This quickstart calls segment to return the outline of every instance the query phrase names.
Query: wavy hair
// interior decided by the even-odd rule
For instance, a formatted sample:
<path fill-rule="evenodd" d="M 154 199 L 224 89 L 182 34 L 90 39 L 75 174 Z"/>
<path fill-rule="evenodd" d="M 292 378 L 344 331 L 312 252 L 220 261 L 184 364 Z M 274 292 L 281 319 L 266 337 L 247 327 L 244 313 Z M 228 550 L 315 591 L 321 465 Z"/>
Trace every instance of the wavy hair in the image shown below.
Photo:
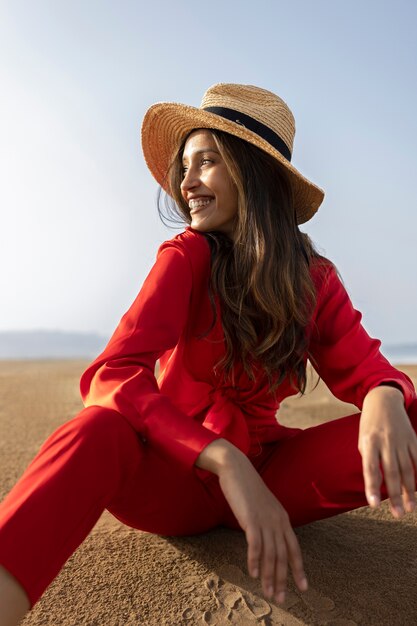
<path fill-rule="evenodd" d="M 217 320 L 214 294 L 218 295 L 221 305 L 221 318 L 226 344 L 225 356 L 215 365 L 224 373 L 225 378 L 230 380 L 234 362 L 239 359 L 249 377 L 255 379 L 255 366 L 260 365 L 267 375 L 272 394 L 288 374 L 293 388 L 304 395 L 307 381 L 305 355 L 308 350 L 307 326 L 310 322 L 316 301 L 315 289 L 310 270 L 312 262 L 329 263 L 316 249 L 310 237 L 299 230 L 295 213 L 292 190 L 284 170 L 273 157 L 245 141 L 224 132 L 209 129 L 238 192 L 238 214 L 233 240 L 219 231 L 204 232 L 211 249 L 211 277 L 209 287 L 209 295 L 213 313 L 213 322 L 203 337 L 211 331 Z M 191 224 L 190 209 L 181 194 L 180 187 L 183 176 L 182 155 L 187 137 L 177 152 L 167 176 L 174 203 L 168 195 L 166 205 L 170 215 Z M 164 219 L 160 201 L 157 208 Z"/>

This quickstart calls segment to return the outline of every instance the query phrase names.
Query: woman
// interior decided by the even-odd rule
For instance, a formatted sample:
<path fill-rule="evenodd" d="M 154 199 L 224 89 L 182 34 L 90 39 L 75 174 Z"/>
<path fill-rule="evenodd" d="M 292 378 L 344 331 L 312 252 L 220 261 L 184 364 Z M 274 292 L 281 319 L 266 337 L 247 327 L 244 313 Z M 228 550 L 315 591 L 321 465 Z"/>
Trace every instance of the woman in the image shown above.
<path fill-rule="evenodd" d="M 292 527 L 365 505 L 378 506 L 381 497 L 389 497 L 394 517 L 413 510 L 417 459 L 417 398 L 410 378 L 390 365 L 379 351 L 380 342 L 366 333 L 332 262 L 318 254 L 308 237 L 297 226 L 314 216 L 324 194 L 290 164 L 295 122 L 286 104 L 274 94 L 253 86 L 218 84 L 207 90 L 200 109 L 171 103 L 154 104 L 145 115 L 142 132 L 143 149 L 149 169 L 174 202 L 172 207 L 187 224 L 185 231 L 160 245 L 156 261 L 140 292 L 103 351 L 81 376 L 81 393 L 86 408 L 52 434 L 0 508 L 0 590 L 1 624 L 14 624 L 35 603 L 79 544 L 83 541 L 105 508 L 126 524 L 142 530 L 169 535 L 200 533 L 220 525 L 244 530 L 248 545 L 248 570 L 253 577 L 261 576 L 265 597 L 284 602 L 288 563 L 300 591 L 308 589 L 300 549 Z M 363 412 L 305 430 L 281 426 L 274 417 L 281 400 L 289 395 L 305 391 L 307 357 L 338 398 L 355 404 Z M 159 358 L 160 372 L 157 382 L 153 371 Z"/>

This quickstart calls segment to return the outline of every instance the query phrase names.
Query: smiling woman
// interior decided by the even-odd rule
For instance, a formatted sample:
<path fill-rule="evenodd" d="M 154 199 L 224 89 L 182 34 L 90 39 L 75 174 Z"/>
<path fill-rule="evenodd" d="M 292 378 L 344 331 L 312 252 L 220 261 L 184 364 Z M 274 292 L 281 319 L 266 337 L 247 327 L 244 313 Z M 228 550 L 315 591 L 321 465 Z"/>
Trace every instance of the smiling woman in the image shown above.
<path fill-rule="evenodd" d="M 415 508 L 415 468 L 417 464 L 417 399 L 410 377 L 393 367 L 379 351 L 380 342 L 367 334 L 332 261 L 319 254 L 309 236 L 298 228 L 318 211 L 324 192 L 301 174 L 291 163 L 295 124 L 286 102 L 269 91 L 249 85 L 218 84 L 207 90 L 200 108 L 171 103 L 156 103 L 146 113 L 142 128 L 142 147 L 150 171 L 171 198 L 185 230 L 160 245 L 154 265 L 133 304 L 123 316 L 105 349 L 84 371 L 79 385 L 85 408 L 51 435 L 0 507 L 0 626 L 9 626 L 35 604 L 67 560 L 92 529 L 104 508 L 130 527 L 165 535 L 198 534 L 219 526 L 243 530 L 247 541 L 247 567 L 253 577 L 261 576 L 264 595 L 280 603 L 285 600 L 288 564 L 300 591 L 308 589 L 301 551 L 293 527 L 366 505 L 378 506 L 382 497 L 388 497 L 395 518 Z M 285 397 L 306 391 L 306 370 L 308 358 L 336 398 L 355 405 L 362 411 L 309 429 L 289 428 L 277 421 L 277 410 Z M 160 359 L 160 374 L 155 379 L 155 362 Z"/>
<path fill-rule="evenodd" d="M 225 233 L 233 238 L 238 210 L 238 193 L 229 171 L 211 132 L 202 128 L 191 133 L 185 143 L 182 154 L 183 179 L 180 186 L 181 193 L 190 210 L 191 222 L 191 228 L 201 232 L 215 230 Z"/>

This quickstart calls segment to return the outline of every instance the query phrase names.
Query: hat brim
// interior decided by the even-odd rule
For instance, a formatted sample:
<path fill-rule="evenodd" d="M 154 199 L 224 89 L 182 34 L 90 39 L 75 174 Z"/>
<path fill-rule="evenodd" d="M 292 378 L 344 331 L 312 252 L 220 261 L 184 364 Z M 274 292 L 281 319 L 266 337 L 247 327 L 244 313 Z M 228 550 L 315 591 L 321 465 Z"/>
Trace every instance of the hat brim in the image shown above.
<path fill-rule="evenodd" d="M 143 154 L 148 167 L 157 182 L 170 195 L 170 190 L 167 175 L 175 153 L 189 132 L 198 128 L 216 129 L 226 132 L 242 139 L 258 147 L 276 159 L 281 167 L 285 170 L 293 190 L 295 207 L 298 225 L 307 221 L 316 213 L 324 197 L 324 191 L 306 178 L 276 149 L 254 132 L 239 124 L 198 108 L 176 103 L 156 103 L 148 109 L 143 120 L 141 133 Z"/>

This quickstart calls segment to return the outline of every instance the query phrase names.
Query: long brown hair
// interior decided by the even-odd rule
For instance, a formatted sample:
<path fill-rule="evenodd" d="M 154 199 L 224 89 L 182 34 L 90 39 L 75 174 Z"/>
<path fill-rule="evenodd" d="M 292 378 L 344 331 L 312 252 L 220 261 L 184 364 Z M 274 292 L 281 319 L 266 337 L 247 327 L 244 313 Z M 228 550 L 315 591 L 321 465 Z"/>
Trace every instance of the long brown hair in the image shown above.
<path fill-rule="evenodd" d="M 231 374 L 234 362 L 239 358 L 250 378 L 255 379 L 253 367 L 256 363 L 265 369 L 272 393 L 289 374 L 292 387 L 303 394 L 306 388 L 306 370 L 305 355 L 308 350 L 307 326 L 310 321 L 316 301 L 316 294 L 310 271 L 312 260 L 329 262 L 319 254 L 309 236 L 299 230 L 296 220 L 292 190 L 284 171 L 275 159 L 256 147 L 236 137 L 217 130 L 210 130 L 238 192 L 238 216 L 233 241 L 225 234 L 218 231 L 209 231 L 204 233 L 210 245 L 212 266 L 209 292 L 214 318 L 208 334 L 216 322 L 216 311 L 213 294 L 217 294 L 220 298 L 222 323 L 226 344 L 226 353 L 216 367 L 222 368 L 226 378 Z M 170 187 L 175 205 L 168 204 L 169 211 L 191 224 L 190 209 L 181 194 L 180 187 L 183 175 L 182 156 L 186 138 L 176 156 L 168 173 Z"/>

